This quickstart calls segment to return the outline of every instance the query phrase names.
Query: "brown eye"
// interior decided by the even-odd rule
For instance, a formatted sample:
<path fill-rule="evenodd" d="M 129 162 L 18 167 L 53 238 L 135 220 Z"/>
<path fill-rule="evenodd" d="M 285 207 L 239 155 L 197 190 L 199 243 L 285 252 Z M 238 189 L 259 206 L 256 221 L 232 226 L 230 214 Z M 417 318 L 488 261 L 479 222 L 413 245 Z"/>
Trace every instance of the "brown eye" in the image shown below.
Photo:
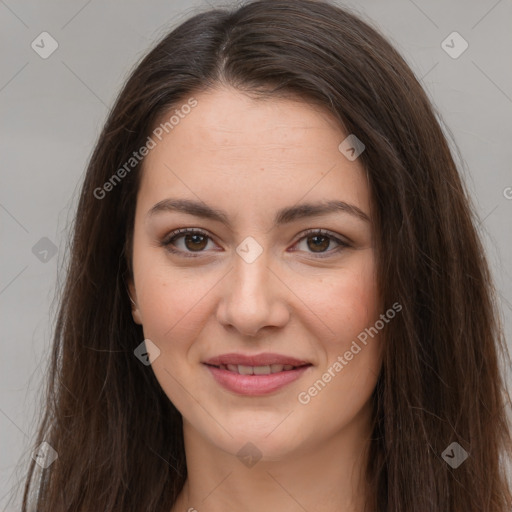
<path fill-rule="evenodd" d="M 204 235 L 200 234 L 188 234 L 184 236 L 184 241 L 185 245 L 189 250 L 194 251 L 199 251 L 205 248 L 207 244 L 208 237 Z"/>
<path fill-rule="evenodd" d="M 329 237 L 321 235 L 316 235 L 314 236 L 307 237 L 308 243 L 308 247 L 314 252 L 321 252 L 325 251 L 329 247 L 331 240 Z"/>
<path fill-rule="evenodd" d="M 186 256 L 199 256 L 207 247 L 211 237 L 204 232 L 197 229 L 184 228 L 175 231 L 169 234 L 161 243 L 169 252 Z"/>
<path fill-rule="evenodd" d="M 303 234 L 302 238 L 298 241 L 297 245 L 299 249 L 311 254 L 316 254 L 316 257 L 320 258 L 332 256 L 351 246 L 349 243 L 345 242 L 330 232 L 319 229 L 312 229 Z M 304 243 L 305 249 L 299 246 Z M 330 248 L 333 243 L 334 247 Z"/>

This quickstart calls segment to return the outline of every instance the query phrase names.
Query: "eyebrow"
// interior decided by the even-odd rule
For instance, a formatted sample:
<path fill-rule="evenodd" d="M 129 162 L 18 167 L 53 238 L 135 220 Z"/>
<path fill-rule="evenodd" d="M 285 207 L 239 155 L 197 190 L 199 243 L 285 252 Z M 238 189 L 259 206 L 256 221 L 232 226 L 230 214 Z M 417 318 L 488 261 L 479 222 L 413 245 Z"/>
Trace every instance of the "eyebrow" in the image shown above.
<path fill-rule="evenodd" d="M 319 203 L 305 203 L 283 208 L 276 213 L 274 220 L 274 225 L 277 226 L 289 223 L 302 218 L 306 218 L 324 215 L 332 213 L 344 213 L 349 214 L 366 222 L 371 222 L 369 217 L 366 213 L 356 206 L 339 200 L 333 200 Z M 230 224 L 228 215 L 224 211 L 210 207 L 203 202 L 187 199 L 183 199 L 167 198 L 155 204 L 147 213 L 147 217 L 151 217 L 156 214 L 163 212 L 176 211 L 211 220 L 217 221 L 228 227 Z"/>

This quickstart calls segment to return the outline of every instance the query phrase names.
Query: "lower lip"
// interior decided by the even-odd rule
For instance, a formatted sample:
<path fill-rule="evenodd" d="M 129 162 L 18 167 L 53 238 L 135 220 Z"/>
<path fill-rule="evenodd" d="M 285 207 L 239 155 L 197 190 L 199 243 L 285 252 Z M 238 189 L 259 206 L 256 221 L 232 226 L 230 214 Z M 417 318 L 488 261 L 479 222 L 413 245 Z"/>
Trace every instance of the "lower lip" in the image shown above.
<path fill-rule="evenodd" d="M 272 374 L 262 375 L 243 375 L 209 365 L 205 365 L 217 382 L 230 391 L 242 395 L 255 396 L 267 394 L 278 390 L 290 383 L 300 378 L 311 366 L 305 366 L 292 370 L 284 371 Z"/>

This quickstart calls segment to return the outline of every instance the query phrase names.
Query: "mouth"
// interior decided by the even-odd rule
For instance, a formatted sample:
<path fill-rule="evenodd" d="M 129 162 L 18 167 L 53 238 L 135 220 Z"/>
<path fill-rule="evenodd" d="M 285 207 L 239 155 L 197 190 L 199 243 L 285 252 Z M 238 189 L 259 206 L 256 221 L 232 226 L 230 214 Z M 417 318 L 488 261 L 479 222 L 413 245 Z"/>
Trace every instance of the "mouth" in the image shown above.
<path fill-rule="evenodd" d="M 240 395 L 259 396 L 279 390 L 302 376 L 313 365 L 306 361 L 275 354 L 261 354 L 257 356 L 248 356 L 240 354 L 226 354 L 210 359 L 203 363 L 218 384 L 230 391 Z"/>
<path fill-rule="evenodd" d="M 311 366 L 310 363 L 298 366 L 278 364 L 255 366 L 229 364 L 213 365 L 205 363 L 208 366 L 235 373 L 242 375 L 267 375 L 279 373 L 285 371 L 291 371 L 307 366 Z"/>

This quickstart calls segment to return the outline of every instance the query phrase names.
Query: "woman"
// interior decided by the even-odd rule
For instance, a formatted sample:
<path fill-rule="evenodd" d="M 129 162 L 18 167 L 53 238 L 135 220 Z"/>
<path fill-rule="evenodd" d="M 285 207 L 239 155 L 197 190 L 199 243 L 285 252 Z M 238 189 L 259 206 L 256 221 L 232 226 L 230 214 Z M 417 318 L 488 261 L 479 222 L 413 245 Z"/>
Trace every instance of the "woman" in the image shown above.
<path fill-rule="evenodd" d="M 24 511 L 28 505 L 33 481 L 37 511 L 226 511 L 297 510 L 407 512 L 509 511 L 512 499 L 504 465 L 511 453 L 510 427 L 505 414 L 506 390 L 499 368 L 499 350 L 504 348 L 489 272 L 465 190 L 430 102 L 406 63 L 380 34 L 348 12 L 327 3 L 307 0 L 260 0 L 233 11 L 213 10 L 193 17 L 165 37 L 139 64 L 118 98 L 91 157 L 78 207 L 68 275 L 56 330 L 46 413 L 39 430 L 40 465 L 33 461 L 25 490 Z M 35 478 L 38 467 L 45 466 L 40 483 Z"/>

